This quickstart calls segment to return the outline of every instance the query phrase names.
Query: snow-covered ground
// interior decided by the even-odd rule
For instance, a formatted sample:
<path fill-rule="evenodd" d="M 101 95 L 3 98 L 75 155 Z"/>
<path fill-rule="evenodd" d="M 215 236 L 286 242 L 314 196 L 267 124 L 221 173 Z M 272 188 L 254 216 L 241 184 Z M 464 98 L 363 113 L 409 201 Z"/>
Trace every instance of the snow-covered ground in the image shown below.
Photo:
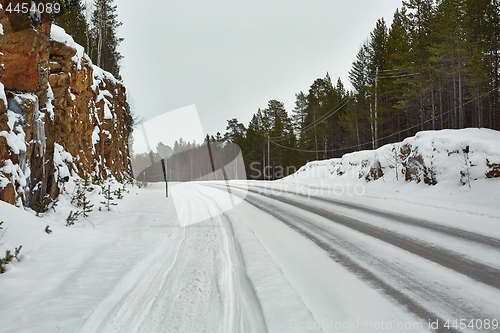
<path fill-rule="evenodd" d="M 164 185 L 159 184 L 143 189 L 134 188 L 111 212 L 94 212 L 88 218 L 97 228 L 84 219 L 71 227 L 64 227 L 58 210 L 42 219 L 36 218 L 32 214 L 2 203 L 0 218 L 9 228 L 6 233 L 6 249 L 23 244 L 20 261 L 8 266 L 8 272 L 0 276 L 0 332 L 181 332 L 280 332 L 299 331 L 308 325 L 328 320 L 339 322 L 348 320 L 358 313 L 361 319 L 374 322 L 395 320 L 414 323 L 418 320 L 348 273 L 312 243 L 280 223 L 257 223 L 269 219 L 266 214 L 247 204 L 242 204 L 226 214 L 198 224 L 182 228 L 176 215 L 173 200 L 164 198 Z M 174 190 L 177 195 L 184 193 L 192 204 L 193 213 L 207 209 L 228 196 L 217 189 L 193 185 Z M 43 232 L 47 224 L 53 232 L 49 235 Z M 296 248 L 302 249 L 298 258 Z"/>
<path fill-rule="evenodd" d="M 431 332 L 439 319 L 440 331 L 496 332 L 500 318 L 500 178 L 475 177 L 470 186 L 462 184 L 460 173 L 454 177 L 457 167 L 447 160 L 448 152 L 433 160 L 439 169 L 436 186 L 395 179 L 394 169 L 386 166 L 383 178 L 368 182 L 359 176 L 359 170 L 345 170 L 340 178 L 336 172 L 343 161 L 312 162 L 302 170 L 311 170 L 309 177 L 295 176 L 275 182 L 231 182 L 232 201 L 223 182 L 172 184 L 169 198 L 165 198 L 165 184 L 153 184 L 145 188 L 126 186 L 127 194 L 107 211 L 100 186 L 87 193 L 95 207 L 86 219 L 81 216 L 74 226 L 65 227 L 69 210 L 77 210 L 69 200 L 77 186 L 71 181 L 56 207 L 40 219 L 32 213 L 0 202 L 0 221 L 4 221 L 0 252 L 23 245 L 18 261 L 14 260 L 0 277 L 0 332 L 320 332 Z M 489 141 L 496 133 L 486 133 L 481 144 L 469 141 L 471 159 L 481 155 L 495 164 L 497 146 Z M 448 319 L 451 327 L 454 319 L 475 320 L 467 329 L 442 327 Z M 441 149 L 453 150 L 458 140 L 450 140 Z M 362 167 L 351 155 L 345 166 Z M 358 160 L 367 160 L 374 152 L 358 153 Z M 487 320 L 491 329 L 477 328 Z M 461 134 L 459 144 L 469 138 Z M 478 157 L 472 165 L 481 165 Z M 48 224 L 52 234 L 44 232 Z M 185 223 L 186 219 L 201 223 Z"/>

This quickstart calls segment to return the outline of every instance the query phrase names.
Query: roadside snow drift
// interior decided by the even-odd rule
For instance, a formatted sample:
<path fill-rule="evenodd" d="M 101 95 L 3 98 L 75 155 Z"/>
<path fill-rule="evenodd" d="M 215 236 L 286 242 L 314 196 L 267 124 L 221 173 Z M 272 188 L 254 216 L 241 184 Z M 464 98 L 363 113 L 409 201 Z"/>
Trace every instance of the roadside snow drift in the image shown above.
<path fill-rule="evenodd" d="M 314 179 L 327 179 L 332 180 L 341 178 L 362 179 L 369 181 L 380 179 L 389 180 L 401 180 L 421 182 L 431 185 L 443 182 L 458 185 L 470 185 L 474 180 L 500 177 L 500 132 L 487 129 L 472 129 L 429 131 L 421 132 L 399 143 L 389 144 L 375 150 L 363 151 L 347 154 L 340 158 L 335 158 L 330 160 L 309 162 L 296 173 L 288 177 L 287 182 L 302 183 L 307 183 Z"/>

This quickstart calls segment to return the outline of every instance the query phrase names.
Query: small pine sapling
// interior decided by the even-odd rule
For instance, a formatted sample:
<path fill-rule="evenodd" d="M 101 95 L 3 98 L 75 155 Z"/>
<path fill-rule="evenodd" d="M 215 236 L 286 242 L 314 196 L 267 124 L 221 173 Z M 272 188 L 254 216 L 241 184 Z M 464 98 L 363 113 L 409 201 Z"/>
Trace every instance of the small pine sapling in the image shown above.
<path fill-rule="evenodd" d="M 123 192 L 125 191 L 121 188 L 119 188 L 114 191 L 113 190 L 113 194 L 117 197 L 116 198 L 120 200 L 124 198 Z"/>
<path fill-rule="evenodd" d="M 45 229 L 45 231 L 47 234 L 51 234 L 52 232 L 52 230 L 51 230 L 49 225 L 47 225 Z"/>
<path fill-rule="evenodd" d="M 85 189 L 84 189 L 79 181 L 74 181 L 77 183 L 76 194 L 72 197 L 71 202 L 71 204 L 75 204 L 77 207 L 81 207 L 82 206 L 82 202 L 86 196 Z"/>
<path fill-rule="evenodd" d="M 0 274 L 2 274 L 6 272 L 6 267 L 5 265 L 11 262 L 14 258 L 14 256 L 12 255 L 10 250 L 6 250 L 6 253 L 4 258 L 0 258 Z"/>
<path fill-rule="evenodd" d="M 76 207 L 82 207 L 82 212 L 83 217 L 88 217 L 90 212 L 92 212 L 93 206 L 94 206 L 91 202 L 87 195 L 87 192 L 93 192 L 94 188 L 89 180 L 85 179 L 82 184 L 82 182 L 77 180 L 77 186 L 76 195 L 72 199 L 71 203 L 76 203 Z"/>
<path fill-rule="evenodd" d="M 83 186 L 87 192 L 92 192 L 94 190 L 94 186 L 91 185 L 93 185 L 90 179 L 89 178 L 85 178 L 87 179 L 84 179 Z"/>
<path fill-rule="evenodd" d="M 424 182 L 429 185 L 435 185 L 439 182 L 437 182 L 437 178 L 436 167 L 434 162 L 436 149 L 433 140 L 432 144 L 433 148 L 431 157 L 430 162 L 430 167 L 424 169 Z"/>
<path fill-rule="evenodd" d="M 83 217 L 87 217 L 89 216 L 88 214 L 92 212 L 93 208 L 94 205 L 90 203 L 90 199 L 86 198 L 87 199 L 82 202 L 82 213 Z"/>
<path fill-rule="evenodd" d="M 122 186 L 122 192 L 125 193 L 129 194 L 130 192 L 130 190 L 127 190 L 126 186 L 128 185 L 128 182 L 124 182 Z"/>
<path fill-rule="evenodd" d="M 77 207 L 81 207 L 82 209 L 81 213 L 83 217 L 88 217 L 90 212 L 92 212 L 94 206 L 91 202 L 87 195 L 88 192 L 93 192 L 94 188 L 91 183 L 88 179 L 85 179 L 82 185 L 80 182 L 78 185 L 76 197 L 76 203 Z"/>
<path fill-rule="evenodd" d="M 105 206 L 109 212 L 112 205 L 117 205 L 116 203 L 110 202 L 114 200 L 113 193 L 110 188 L 110 185 L 108 185 L 107 189 L 104 189 L 103 191 L 104 197 L 106 201 L 101 202 L 101 204 L 105 205 Z"/>
<path fill-rule="evenodd" d="M 19 254 L 22 248 L 22 245 L 19 245 L 21 246 L 15 248 L 15 251 L 13 255 L 10 250 L 6 250 L 6 253 L 4 258 L 0 258 L 0 274 L 2 274 L 6 272 L 6 267 L 5 265 L 10 263 L 11 262 L 15 259 L 18 261 L 20 261 L 18 257 Z"/>
<path fill-rule="evenodd" d="M 101 186 L 102 187 L 104 182 L 102 178 L 96 177 L 94 177 L 92 181 L 92 184 L 99 186 Z"/>
<path fill-rule="evenodd" d="M 134 186 L 134 185 L 136 181 L 134 178 L 130 177 L 128 177 L 127 182 L 129 184 L 132 186 Z"/>
<path fill-rule="evenodd" d="M 77 221 L 80 214 L 79 210 L 74 212 L 72 211 L 71 210 L 66 220 L 67 221 L 66 226 L 70 226 L 74 225 L 76 221 Z"/>
<path fill-rule="evenodd" d="M 3 258 L 0 258 L 0 274 L 1 274 L 5 273 L 6 269 L 5 265 L 7 264 L 5 263 Z"/>
<path fill-rule="evenodd" d="M 5 265 L 11 262 L 15 257 L 16 256 L 12 255 L 10 250 L 6 250 L 6 253 L 4 258 L 0 258 L 0 274 L 1 274 L 5 273 L 6 269 Z M 0 229 L 2 229 L 1 226 L 3 224 L 3 220 L 0 224 Z M 4 233 L 6 231 L 5 229 Z M 3 233 L 2 236 L 3 238 Z"/>
<path fill-rule="evenodd" d="M 10 250 L 6 250 L 6 255 L 5 253 L 4 261 L 5 263 L 9 263 L 15 258 L 12 254 Z"/>

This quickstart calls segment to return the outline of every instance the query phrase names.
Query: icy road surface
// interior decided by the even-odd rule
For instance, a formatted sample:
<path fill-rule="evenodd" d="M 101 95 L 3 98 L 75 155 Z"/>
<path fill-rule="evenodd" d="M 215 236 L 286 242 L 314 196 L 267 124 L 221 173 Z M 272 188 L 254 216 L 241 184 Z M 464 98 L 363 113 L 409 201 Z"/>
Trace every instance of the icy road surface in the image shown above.
<path fill-rule="evenodd" d="M 232 209 L 223 183 L 191 183 L 172 187 L 172 192 L 191 218 L 213 216 L 198 223 L 182 228 L 172 198 L 164 199 L 164 184 L 157 184 L 144 189 L 135 189 L 111 212 L 96 213 L 90 217 L 96 228 L 84 223 L 67 229 L 59 216 L 53 213 L 52 236 L 40 235 L 40 241 L 32 238 L 23 259 L 0 277 L 0 332 L 355 332 L 495 332 L 492 322 L 500 320 L 500 246 L 496 216 L 484 216 L 475 220 L 461 213 L 462 221 L 451 212 L 445 214 L 456 223 L 422 214 L 405 214 L 380 209 L 365 201 L 355 202 L 341 201 L 327 195 L 309 197 L 299 193 L 272 191 L 265 183 L 250 183 L 248 187 L 242 182 L 233 184 L 231 193 L 246 200 Z M 14 219 L 43 230 L 47 222 L 13 207 L 2 205 L 0 220 Z M 474 320 L 474 328 L 451 327 L 455 319 Z M 491 329 L 477 328 L 478 323 L 485 324 L 489 320 Z M 450 328 L 443 327 L 449 319 Z"/>

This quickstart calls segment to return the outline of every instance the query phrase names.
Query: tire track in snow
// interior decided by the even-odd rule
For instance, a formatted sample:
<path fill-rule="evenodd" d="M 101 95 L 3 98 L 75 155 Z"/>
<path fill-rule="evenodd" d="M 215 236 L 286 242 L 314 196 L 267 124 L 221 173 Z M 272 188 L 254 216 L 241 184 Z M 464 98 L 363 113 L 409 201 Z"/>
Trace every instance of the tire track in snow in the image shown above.
<path fill-rule="evenodd" d="M 290 212 L 295 209 L 288 209 L 284 206 L 271 204 L 252 195 L 246 197 L 246 201 L 283 222 L 290 227 L 311 240 L 331 255 L 333 259 L 339 262 L 348 269 L 361 276 L 370 283 L 383 291 L 411 311 L 423 319 L 436 318 L 440 319 L 440 323 L 444 323 L 443 317 L 436 314 L 432 309 L 437 309 L 441 315 L 454 314 L 449 318 L 485 318 L 492 314 L 496 315 L 494 309 L 488 309 L 483 305 L 476 307 L 479 303 L 469 304 L 467 298 L 462 299 L 460 294 L 451 294 L 447 284 L 442 290 L 434 289 L 433 285 L 416 279 L 393 262 L 387 262 L 374 256 L 374 253 L 364 250 L 362 244 L 357 244 L 335 234 L 333 230 L 322 228 L 306 219 L 297 216 Z M 292 205 L 302 213 L 319 215 L 294 201 L 286 203 L 277 198 L 283 205 Z M 442 327 L 438 331 L 447 332 L 452 332 Z M 399 281 L 395 286 L 390 284 Z M 385 271 L 385 276 L 379 274 Z M 475 289 L 482 286 L 475 285 Z"/>
<path fill-rule="evenodd" d="M 354 210 L 368 213 L 371 215 L 394 221 L 399 223 L 431 230 L 436 232 L 479 244 L 500 250 L 500 240 L 498 239 L 448 226 L 439 224 L 421 219 L 417 219 L 407 216 L 387 211 L 379 210 L 375 208 L 334 199 L 308 195 L 303 193 L 287 191 L 284 193 L 304 198 L 311 199 L 321 202 L 327 203 L 334 206 L 343 207 Z M 269 190 L 268 188 L 257 186 L 253 186 L 254 189 L 246 188 L 245 189 L 251 192 L 268 196 L 267 192 L 256 189 Z"/>
<path fill-rule="evenodd" d="M 80 329 L 80 333 L 95 332 L 148 332 L 263 332 L 267 331 L 261 308 L 256 296 L 246 284 L 250 283 L 245 274 L 241 256 L 238 251 L 229 221 L 226 216 L 214 214 L 215 201 L 192 188 L 185 194 L 188 214 L 196 214 L 204 210 L 216 217 L 185 228 L 174 228 L 174 235 L 170 237 L 163 237 L 155 251 L 133 268 L 92 312 Z M 176 253 L 175 260 L 166 261 L 164 257 L 167 252 Z"/>
<path fill-rule="evenodd" d="M 222 308 L 221 292 L 225 286 L 223 283 L 216 284 L 217 270 L 225 265 L 220 265 L 220 254 L 226 251 L 217 251 L 218 244 L 222 243 L 216 225 L 208 221 L 207 223 L 185 228 L 177 227 L 178 239 L 163 238 L 156 250 L 126 275 L 118 285 L 94 310 L 79 331 L 83 333 L 92 332 L 189 332 L 226 332 L 221 316 L 224 312 Z M 200 208 L 190 200 L 185 201 L 190 206 L 189 213 L 194 213 Z M 168 262 L 164 257 L 169 258 L 167 251 L 176 253 L 175 260 Z"/>
<path fill-rule="evenodd" d="M 186 236 L 179 250 L 179 259 L 170 272 L 163 288 L 158 291 L 158 295 L 140 328 L 137 332 L 217 332 L 224 331 L 224 305 L 223 292 L 221 285 L 217 283 L 217 277 L 221 264 L 220 255 L 218 247 L 221 241 L 217 228 L 213 220 L 208 220 L 196 225 L 185 227 Z M 202 202 L 192 197 L 191 193 L 182 193 L 186 198 L 185 202 L 189 207 L 188 212 L 195 215 L 201 208 L 206 209 Z"/>
<path fill-rule="evenodd" d="M 473 279 L 500 290 L 500 270 L 487 265 L 464 257 L 454 252 L 437 245 L 416 240 L 390 230 L 379 227 L 342 214 L 335 213 L 331 211 L 301 201 L 293 200 L 276 195 L 267 193 L 263 193 L 253 190 L 248 190 L 250 191 L 305 210 L 328 219 L 338 224 L 340 224 L 398 247 L 409 252 L 434 262 L 465 275 Z M 474 234 L 473 241 L 485 240 L 490 238 Z M 498 250 L 500 247 L 496 247 L 494 242 L 489 242 L 485 243 L 481 242 L 481 244 L 489 245 Z M 465 234 L 472 234 L 465 232 L 460 237 L 465 238 Z M 457 234 L 460 230 L 454 229 Z M 393 214 L 385 214 L 390 217 Z M 494 239 L 489 239 L 493 241 L 499 241 Z"/>
<path fill-rule="evenodd" d="M 275 207 L 270 206 L 269 204 L 261 200 L 247 196 L 246 201 L 261 210 L 269 214 L 287 225 L 315 243 L 329 254 L 333 259 L 341 264 L 349 270 L 370 283 L 375 287 L 381 289 L 389 296 L 405 307 L 426 322 L 429 318 L 438 319 L 442 324 L 445 320 L 419 303 L 406 294 L 402 292 L 369 269 L 365 267 L 355 260 L 348 254 L 336 247 L 330 242 L 326 242 L 313 233 L 300 225 L 311 226 L 311 223 L 303 219 L 293 216 L 286 212 Z M 460 332 L 452 329 L 448 330 L 442 327 L 436 332 Z M 342 246 L 345 244 L 337 244 Z"/>
<path fill-rule="evenodd" d="M 166 237 L 163 237 L 155 251 L 141 262 L 128 273 L 113 290 L 95 309 L 79 330 L 80 333 L 95 332 L 134 332 L 142 320 L 141 315 L 151 307 L 151 303 L 155 296 L 155 292 L 158 285 L 164 285 L 166 277 L 178 259 L 178 254 L 173 263 L 162 262 L 161 259 L 167 251 L 173 251 L 177 253 L 184 237 L 177 238 L 177 247 L 173 240 Z M 141 308 L 142 312 L 137 312 L 137 308 Z"/>
<path fill-rule="evenodd" d="M 241 252 L 237 244 L 229 217 L 225 213 L 219 214 L 224 211 L 213 198 L 203 193 L 197 188 L 193 187 L 203 198 L 204 201 L 208 201 L 212 204 L 206 206 L 209 210 L 211 215 L 215 216 L 220 226 L 221 233 L 223 238 L 227 264 L 224 273 L 225 278 L 223 282 L 226 286 L 230 288 L 229 294 L 229 299 L 225 306 L 226 312 L 225 318 L 228 323 L 225 327 L 229 327 L 228 332 L 267 332 L 266 325 L 261 307 L 256 296 L 255 290 L 248 277 L 245 272 L 243 260 Z"/>
<path fill-rule="evenodd" d="M 294 332 L 304 330 L 298 327 L 294 327 L 294 323 L 320 323 L 321 319 L 334 317 L 316 317 L 303 299 L 301 294 L 283 271 L 281 266 L 276 262 L 274 257 L 263 244 L 261 239 L 256 236 L 255 232 L 248 224 L 247 215 L 240 215 L 241 211 L 232 209 L 228 199 L 226 187 L 218 188 L 214 191 L 212 187 L 202 183 L 196 189 L 200 192 L 217 207 L 221 217 L 228 225 L 228 233 L 233 236 L 228 239 L 235 239 L 236 254 L 239 258 L 239 262 L 244 263 L 244 267 L 240 266 L 240 273 L 235 276 L 242 280 L 241 285 L 246 285 L 246 295 L 242 296 L 240 301 L 245 301 L 251 305 L 246 307 L 247 311 L 259 315 L 253 318 L 255 322 L 261 322 L 260 327 L 256 332 L 265 332 L 269 330 L 273 332 Z M 316 331 L 323 331 L 323 327 L 317 327 Z M 323 308 L 319 313 L 324 314 Z M 236 332 L 246 331 L 241 329 Z"/>

